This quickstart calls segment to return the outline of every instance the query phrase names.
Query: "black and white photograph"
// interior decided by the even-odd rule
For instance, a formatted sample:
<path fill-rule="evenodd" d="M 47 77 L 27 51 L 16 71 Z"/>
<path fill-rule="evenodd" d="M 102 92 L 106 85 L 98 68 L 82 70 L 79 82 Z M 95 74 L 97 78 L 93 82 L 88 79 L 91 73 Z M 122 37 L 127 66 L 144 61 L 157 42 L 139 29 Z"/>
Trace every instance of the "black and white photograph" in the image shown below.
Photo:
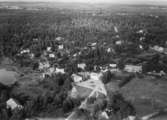
<path fill-rule="evenodd" d="M 0 0 L 0 120 L 167 120 L 167 0 Z"/>

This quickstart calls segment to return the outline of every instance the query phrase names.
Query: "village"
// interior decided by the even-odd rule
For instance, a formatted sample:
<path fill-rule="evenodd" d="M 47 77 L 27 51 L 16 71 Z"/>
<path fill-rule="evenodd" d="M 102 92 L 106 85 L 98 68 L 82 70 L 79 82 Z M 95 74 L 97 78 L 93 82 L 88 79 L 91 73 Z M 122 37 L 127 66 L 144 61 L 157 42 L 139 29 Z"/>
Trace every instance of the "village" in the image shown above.
<path fill-rule="evenodd" d="M 166 82 L 167 74 L 167 43 L 164 37 L 166 28 L 165 17 L 159 16 L 153 12 L 151 8 L 144 8 L 149 10 L 147 15 L 143 14 L 143 9 L 139 8 L 139 12 L 132 7 L 129 11 L 129 6 L 118 6 L 111 8 L 115 11 L 111 13 L 110 9 L 99 9 L 99 5 L 84 11 L 80 8 L 70 9 L 50 8 L 50 6 L 44 7 L 32 7 L 9 5 L 6 3 L 1 5 L 0 9 L 2 13 L 8 11 L 10 14 L 4 17 L 4 20 L 0 21 L 5 26 L 7 30 L 3 30 L 0 25 L 0 37 L 1 41 L 0 48 L 0 107 L 0 120 L 75 120 L 166 120 L 167 106 L 167 99 L 166 94 L 167 86 Z M 17 17 L 10 19 L 10 15 Z M 5 18 L 8 20 L 6 24 Z"/>

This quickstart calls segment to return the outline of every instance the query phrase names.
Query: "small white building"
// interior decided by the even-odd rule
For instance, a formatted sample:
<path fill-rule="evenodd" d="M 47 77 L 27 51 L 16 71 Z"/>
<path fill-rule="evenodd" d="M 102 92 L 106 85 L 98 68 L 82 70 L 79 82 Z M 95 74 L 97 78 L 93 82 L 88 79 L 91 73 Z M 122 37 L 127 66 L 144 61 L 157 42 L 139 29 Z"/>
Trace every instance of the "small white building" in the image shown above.
<path fill-rule="evenodd" d="M 111 48 L 108 48 L 107 51 L 109 53 L 111 53 L 112 49 L 111 51 Z"/>
<path fill-rule="evenodd" d="M 140 37 L 139 40 L 141 41 L 145 40 L 145 37 Z"/>
<path fill-rule="evenodd" d="M 140 34 L 144 33 L 144 30 L 140 29 L 142 30 L 138 30 L 137 33 Z"/>
<path fill-rule="evenodd" d="M 128 72 L 137 73 L 138 73 L 142 72 L 142 66 L 132 65 L 125 65 L 124 71 Z"/>
<path fill-rule="evenodd" d="M 90 79 L 96 80 L 100 80 L 101 76 L 102 78 L 102 73 L 96 73 L 92 72 L 91 74 L 90 72 Z"/>
<path fill-rule="evenodd" d="M 156 45 L 150 48 L 158 52 L 163 53 L 164 52 L 164 48 L 160 46 Z"/>
<path fill-rule="evenodd" d="M 53 47 L 47 47 L 47 52 L 51 52 L 52 48 Z"/>
<path fill-rule="evenodd" d="M 119 40 L 114 43 L 117 45 L 122 45 L 123 42 L 120 40 Z"/>
<path fill-rule="evenodd" d="M 109 64 L 109 67 L 114 68 L 118 67 L 117 66 L 117 64 Z"/>
<path fill-rule="evenodd" d="M 106 119 L 110 119 L 109 118 L 108 114 L 104 111 L 99 115 L 102 117 Z"/>
<path fill-rule="evenodd" d="M 81 82 L 83 80 L 82 76 L 80 76 L 76 74 L 72 74 L 72 76 L 71 76 L 73 80 L 73 81 L 77 83 L 77 82 Z"/>
<path fill-rule="evenodd" d="M 30 53 L 29 56 L 31 59 L 34 59 L 35 55 L 34 53 Z"/>
<path fill-rule="evenodd" d="M 64 49 L 64 45 L 59 45 L 58 48 L 60 50 Z"/>
<path fill-rule="evenodd" d="M 51 53 L 50 55 L 49 53 L 49 58 L 55 58 L 55 54 Z"/>
<path fill-rule="evenodd" d="M 6 101 L 6 103 L 7 107 L 6 105 L 7 109 L 11 108 L 11 110 L 13 110 L 17 108 L 19 109 L 23 109 L 23 106 L 18 103 L 15 99 L 11 98 L 10 99 Z"/>
<path fill-rule="evenodd" d="M 77 67 L 83 70 L 85 70 L 86 66 L 86 64 L 85 63 L 81 63 L 77 65 Z"/>
<path fill-rule="evenodd" d="M 95 42 L 90 45 L 93 47 L 97 45 L 98 44 Z"/>
<path fill-rule="evenodd" d="M 139 45 L 139 47 L 142 51 L 143 50 L 143 46 L 141 45 Z"/>
<path fill-rule="evenodd" d="M 50 67 L 50 65 L 48 61 L 44 62 L 40 62 L 39 65 L 39 70 L 41 70 L 46 69 Z"/>
<path fill-rule="evenodd" d="M 55 73 L 58 73 L 65 74 L 65 70 L 62 68 L 56 68 Z"/>
<path fill-rule="evenodd" d="M 28 53 L 26 54 L 30 53 L 30 49 L 25 49 L 21 51 L 20 54 L 25 54 Z"/>
<path fill-rule="evenodd" d="M 118 33 L 118 29 L 115 25 L 114 27 L 114 31 L 117 33 Z"/>
<path fill-rule="evenodd" d="M 63 40 L 63 38 L 62 37 L 58 37 L 54 40 L 59 41 Z"/>

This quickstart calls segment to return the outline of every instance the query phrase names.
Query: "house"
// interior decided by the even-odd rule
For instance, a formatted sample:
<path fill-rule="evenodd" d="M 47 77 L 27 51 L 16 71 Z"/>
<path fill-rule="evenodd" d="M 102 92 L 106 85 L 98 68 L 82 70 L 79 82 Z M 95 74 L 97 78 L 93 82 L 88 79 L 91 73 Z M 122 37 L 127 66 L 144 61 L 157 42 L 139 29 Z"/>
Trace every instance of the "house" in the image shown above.
<path fill-rule="evenodd" d="M 117 64 L 109 64 L 109 67 L 114 68 L 118 67 L 117 66 Z"/>
<path fill-rule="evenodd" d="M 82 76 L 76 74 L 72 74 L 72 76 L 71 76 L 74 82 L 81 82 L 83 80 Z"/>
<path fill-rule="evenodd" d="M 101 76 L 102 78 L 102 73 L 96 73 L 92 72 L 91 74 L 90 72 L 90 79 L 96 80 L 100 80 Z"/>
<path fill-rule="evenodd" d="M 39 70 L 41 70 L 46 69 L 50 67 L 50 65 L 48 61 L 44 62 L 40 62 L 39 65 Z"/>
<path fill-rule="evenodd" d="M 111 48 L 108 48 L 107 51 L 109 54 L 111 52 Z"/>
<path fill-rule="evenodd" d="M 139 40 L 141 41 L 145 40 L 145 37 L 140 37 Z"/>
<path fill-rule="evenodd" d="M 142 51 L 143 50 L 143 46 L 141 45 L 139 45 L 139 47 Z"/>
<path fill-rule="evenodd" d="M 120 40 L 119 40 L 114 43 L 117 45 L 121 45 L 123 42 Z"/>
<path fill-rule="evenodd" d="M 20 54 L 25 54 L 28 53 L 26 54 L 30 53 L 30 50 L 29 49 L 25 49 L 21 51 Z"/>
<path fill-rule="evenodd" d="M 60 50 L 64 49 L 64 45 L 59 45 L 58 48 Z"/>
<path fill-rule="evenodd" d="M 47 52 L 51 52 L 52 47 L 47 47 Z"/>
<path fill-rule="evenodd" d="M 101 112 L 100 116 L 106 119 L 109 119 L 109 117 L 107 113 L 108 112 L 102 111 L 104 112 Z"/>
<path fill-rule="evenodd" d="M 90 47 L 94 47 L 98 44 L 95 42 L 93 43 L 88 43 L 87 46 Z"/>
<path fill-rule="evenodd" d="M 144 30 L 140 29 L 142 30 L 137 31 L 138 34 L 140 34 L 144 33 Z"/>
<path fill-rule="evenodd" d="M 50 58 L 55 58 L 55 54 L 52 53 L 50 54 L 49 55 Z"/>
<path fill-rule="evenodd" d="M 34 53 L 30 53 L 29 56 L 31 59 L 34 59 L 35 55 Z"/>
<path fill-rule="evenodd" d="M 128 72 L 137 73 L 138 73 L 142 72 L 142 66 L 132 65 L 125 65 L 124 71 Z"/>
<path fill-rule="evenodd" d="M 55 73 L 58 73 L 65 74 L 65 70 L 62 68 L 56 68 Z"/>
<path fill-rule="evenodd" d="M 6 103 L 7 107 L 6 105 L 7 109 L 11 108 L 11 110 L 13 110 L 17 108 L 19 109 L 23 109 L 23 106 L 19 104 L 20 103 L 16 100 L 12 98 L 10 98 L 10 99 L 6 101 Z"/>
<path fill-rule="evenodd" d="M 59 41 L 63 40 L 63 38 L 62 37 L 58 37 L 54 40 Z"/>
<path fill-rule="evenodd" d="M 114 31 L 117 33 L 118 33 L 118 29 L 115 25 L 114 27 Z"/>
<path fill-rule="evenodd" d="M 77 67 L 83 70 L 85 70 L 86 64 L 85 63 L 81 63 L 77 65 Z"/>
<path fill-rule="evenodd" d="M 163 53 L 164 52 L 164 48 L 160 46 L 156 45 L 150 48 L 158 52 Z"/>

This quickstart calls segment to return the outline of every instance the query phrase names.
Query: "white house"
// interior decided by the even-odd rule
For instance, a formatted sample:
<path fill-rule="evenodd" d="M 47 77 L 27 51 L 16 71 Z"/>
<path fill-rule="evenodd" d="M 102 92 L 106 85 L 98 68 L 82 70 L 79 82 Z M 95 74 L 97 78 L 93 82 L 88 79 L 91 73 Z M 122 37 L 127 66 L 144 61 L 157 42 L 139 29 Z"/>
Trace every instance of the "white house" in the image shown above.
<path fill-rule="evenodd" d="M 77 65 L 77 67 L 83 70 L 85 70 L 86 64 L 85 63 L 81 63 Z"/>
<path fill-rule="evenodd" d="M 20 54 L 30 53 L 30 50 L 29 49 L 25 49 L 21 51 Z"/>
<path fill-rule="evenodd" d="M 164 52 L 164 48 L 160 46 L 156 45 L 150 48 L 158 52 L 162 52 L 160 53 Z"/>
<path fill-rule="evenodd" d="M 114 31 L 117 33 L 118 33 L 118 29 L 115 25 L 114 27 Z"/>
<path fill-rule="evenodd" d="M 116 68 L 117 66 L 117 64 L 109 64 L 109 67 Z"/>
<path fill-rule="evenodd" d="M 64 45 L 59 45 L 58 48 L 60 50 L 64 49 Z"/>
<path fill-rule="evenodd" d="M 52 53 L 50 54 L 49 55 L 50 58 L 55 58 L 55 54 Z"/>
<path fill-rule="evenodd" d="M 123 43 L 121 42 L 123 41 L 119 40 L 114 43 L 117 45 L 121 45 Z"/>
<path fill-rule="evenodd" d="M 136 120 L 136 116 L 127 116 L 129 117 L 122 119 L 125 120 Z M 143 119 L 142 118 L 142 120 L 143 120 Z"/>
<path fill-rule="evenodd" d="M 145 37 L 140 37 L 139 40 L 141 41 L 145 40 Z"/>
<path fill-rule="evenodd" d="M 29 55 L 31 59 L 34 59 L 35 55 L 34 53 L 30 53 Z"/>
<path fill-rule="evenodd" d="M 7 109 L 11 108 L 11 110 L 13 110 L 17 108 L 19 109 L 23 109 L 23 106 L 18 103 L 15 99 L 11 98 L 10 99 L 6 101 L 6 103 L 7 107 L 6 105 Z"/>
<path fill-rule="evenodd" d="M 95 42 L 90 45 L 93 47 L 97 45 L 98 44 Z"/>
<path fill-rule="evenodd" d="M 141 45 L 139 45 L 139 47 L 142 51 L 143 50 L 143 46 Z"/>
<path fill-rule="evenodd" d="M 140 29 L 142 30 L 140 30 L 136 32 L 140 34 L 144 33 L 144 30 Z"/>
<path fill-rule="evenodd" d="M 82 76 L 80 76 L 76 74 L 72 74 L 72 76 L 71 76 L 75 83 L 76 82 L 81 82 L 83 80 Z"/>
<path fill-rule="evenodd" d="M 58 37 L 54 40 L 59 41 L 63 40 L 63 38 L 62 37 Z"/>
<path fill-rule="evenodd" d="M 100 80 L 101 76 L 102 78 L 102 73 L 96 73 L 92 72 L 91 74 L 90 72 L 90 79 L 96 80 Z"/>
<path fill-rule="evenodd" d="M 65 74 L 65 70 L 62 68 L 56 68 L 55 73 L 58 73 Z"/>
<path fill-rule="evenodd" d="M 50 67 L 50 65 L 48 61 L 44 62 L 40 62 L 39 65 L 39 70 L 42 70 Z"/>
<path fill-rule="evenodd" d="M 47 52 L 51 52 L 52 47 L 47 47 Z"/>
<path fill-rule="evenodd" d="M 135 73 L 137 73 L 138 71 L 138 73 L 142 72 L 142 66 L 132 65 L 125 65 L 124 71 Z"/>
<path fill-rule="evenodd" d="M 111 48 L 108 48 L 107 51 L 109 54 L 111 52 Z"/>
<path fill-rule="evenodd" d="M 110 119 L 109 118 L 108 114 L 104 111 L 99 115 L 102 117 L 106 119 Z"/>

